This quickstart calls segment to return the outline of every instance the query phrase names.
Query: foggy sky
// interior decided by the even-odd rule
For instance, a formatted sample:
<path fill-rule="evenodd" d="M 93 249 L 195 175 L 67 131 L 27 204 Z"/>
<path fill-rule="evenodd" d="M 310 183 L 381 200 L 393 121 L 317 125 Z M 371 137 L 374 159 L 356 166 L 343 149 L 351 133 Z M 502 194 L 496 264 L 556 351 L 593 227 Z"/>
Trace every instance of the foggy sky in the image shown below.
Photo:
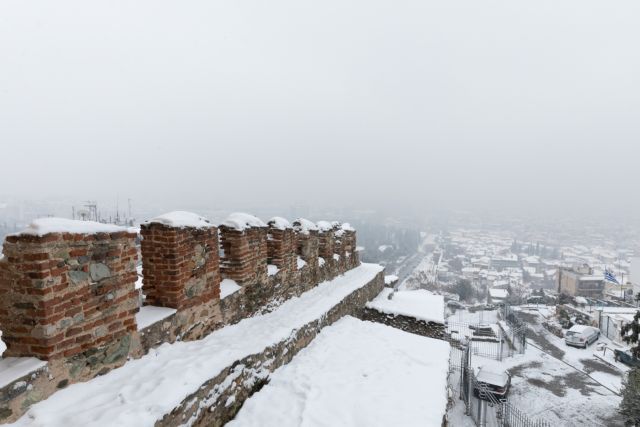
<path fill-rule="evenodd" d="M 179 208 L 189 205 L 309 205 L 421 210 L 437 207 L 549 212 L 626 211 L 639 213 L 640 153 L 640 3 L 636 1 L 555 0 L 535 1 L 332 0 L 220 1 L 41 1 L 3 0 L 0 6 L 0 195 L 141 198 L 162 200 Z"/>

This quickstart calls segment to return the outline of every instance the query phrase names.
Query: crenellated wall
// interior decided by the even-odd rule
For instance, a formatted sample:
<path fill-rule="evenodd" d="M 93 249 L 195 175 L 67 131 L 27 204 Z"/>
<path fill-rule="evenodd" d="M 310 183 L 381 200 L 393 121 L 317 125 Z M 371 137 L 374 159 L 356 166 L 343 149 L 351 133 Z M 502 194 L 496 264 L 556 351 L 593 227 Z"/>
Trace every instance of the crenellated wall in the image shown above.
<path fill-rule="evenodd" d="M 138 309 L 138 301 L 134 286 L 137 279 L 136 269 L 137 255 L 135 244 L 135 234 L 123 232 L 93 234 L 49 233 L 41 236 L 27 234 L 8 236 L 4 244 L 3 278 L 0 282 L 0 325 L 7 348 L 4 356 L 31 356 L 46 360 L 54 358 L 67 357 L 110 343 L 136 330 L 135 315 Z"/>
<path fill-rule="evenodd" d="M 286 219 L 275 217 L 268 222 L 267 254 L 268 260 L 268 264 L 276 266 L 282 274 L 284 281 L 288 280 L 292 278 L 297 269 L 296 241 L 294 231 L 290 223 Z"/>
<path fill-rule="evenodd" d="M 334 234 L 333 227 L 330 223 L 323 221 L 319 221 L 318 226 L 319 255 L 325 262 L 331 264 L 333 263 L 334 247 L 334 242 L 335 238 Z"/>
<path fill-rule="evenodd" d="M 281 218 L 273 218 L 267 224 L 248 214 L 233 214 L 217 228 L 197 215 L 184 212 L 172 212 L 141 224 L 140 235 L 123 228 L 103 224 L 55 219 L 37 220 L 27 231 L 6 238 L 0 268 L 0 327 L 7 348 L 3 357 L 34 357 L 48 362 L 44 370 L 40 364 L 32 375 L 21 377 L 0 390 L 0 410 L 0 423 L 17 418 L 32 404 L 75 382 L 85 381 L 119 367 L 129 358 L 139 358 L 151 348 L 166 343 L 199 339 L 218 329 L 256 314 L 270 311 L 289 298 L 296 296 L 359 265 L 355 249 L 355 231 L 348 226 L 323 222 L 321 227 L 301 218 L 292 224 Z M 140 243 L 143 278 L 141 291 L 135 289 L 138 259 L 137 239 Z M 221 299 L 221 279 L 225 279 L 225 296 Z M 238 288 L 229 295 L 229 286 Z M 342 262 L 336 262 L 334 255 L 339 255 Z M 140 292 L 145 295 L 141 306 Z"/>
<path fill-rule="evenodd" d="M 221 260 L 221 274 L 223 278 L 233 280 L 242 286 L 267 282 L 267 226 L 259 219 L 246 214 L 233 214 L 220 227 L 220 238 L 223 254 Z"/>
<path fill-rule="evenodd" d="M 155 306 L 183 309 L 203 304 L 215 299 L 219 299 L 220 291 L 220 270 L 217 227 L 209 225 L 202 227 L 192 226 L 182 227 L 155 221 L 141 225 L 141 250 L 143 266 L 143 291 L 146 296 L 145 304 Z"/>
<path fill-rule="evenodd" d="M 319 239 L 317 226 L 313 223 L 303 218 L 294 221 L 293 226 L 296 242 L 296 254 L 312 269 L 318 269 L 319 245 Z"/>

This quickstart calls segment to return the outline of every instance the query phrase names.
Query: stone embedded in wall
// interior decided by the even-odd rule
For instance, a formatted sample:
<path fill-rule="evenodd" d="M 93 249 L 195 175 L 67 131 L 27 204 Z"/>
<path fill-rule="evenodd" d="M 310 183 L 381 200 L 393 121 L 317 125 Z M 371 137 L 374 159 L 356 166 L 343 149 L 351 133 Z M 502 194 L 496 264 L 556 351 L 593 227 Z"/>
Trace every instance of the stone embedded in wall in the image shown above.
<path fill-rule="evenodd" d="M 426 321 L 408 316 L 383 313 L 374 309 L 367 308 L 363 308 L 356 314 L 361 320 L 379 323 L 411 333 L 427 337 L 448 341 L 446 331 L 444 324 L 430 321 Z"/>
<path fill-rule="evenodd" d="M 180 223 L 160 219 L 171 218 L 174 213 L 170 213 L 141 225 L 141 233 L 143 238 L 141 243 L 143 266 L 143 291 L 146 296 L 145 304 L 150 305 L 175 308 L 180 310 L 199 305 L 218 298 L 220 294 L 220 272 L 218 242 L 218 233 L 217 228 L 206 222 Z"/>
<path fill-rule="evenodd" d="M 136 330 L 137 294 L 135 290 L 137 253 L 135 245 L 135 234 L 124 231 L 107 233 L 79 234 L 61 231 L 41 235 L 23 234 L 8 236 L 5 241 L 3 250 L 5 257 L 0 263 L 0 327 L 3 331 L 3 341 L 9 346 L 4 356 L 31 356 L 46 360 L 61 357 L 69 357 L 97 347 L 107 345 Z"/>
<path fill-rule="evenodd" d="M 247 214 L 232 214 L 219 228 L 223 255 L 221 259 L 221 274 L 223 278 L 234 280 L 241 286 L 259 283 L 266 284 L 268 279 L 267 268 L 267 257 L 268 253 L 267 244 L 267 225 L 257 218 Z"/>

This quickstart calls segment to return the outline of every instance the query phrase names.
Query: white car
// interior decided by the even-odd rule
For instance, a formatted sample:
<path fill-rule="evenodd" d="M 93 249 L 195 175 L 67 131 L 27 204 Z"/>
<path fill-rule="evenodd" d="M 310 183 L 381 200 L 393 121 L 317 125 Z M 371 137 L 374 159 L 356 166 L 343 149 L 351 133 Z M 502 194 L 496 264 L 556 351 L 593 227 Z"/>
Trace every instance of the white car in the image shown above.
<path fill-rule="evenodd" d="M 575 325 L 566 332 L 565 337 L 565 343 L 569 346 L 581 347 L 585 349 L 591 344 L 599 339 L 600 335 L 600 331 L 594 327 L 583 325 Z"/>
<path fill-rule="evenodd" d="M 500 400 L 505 399 L 510 387 L 511 379 L 510 375 L 505 371 L 501 369 L 493 367 L 480 367 L 476 375 L 476 381 L 473 392 L 476 397 L 483 400 Z"/>

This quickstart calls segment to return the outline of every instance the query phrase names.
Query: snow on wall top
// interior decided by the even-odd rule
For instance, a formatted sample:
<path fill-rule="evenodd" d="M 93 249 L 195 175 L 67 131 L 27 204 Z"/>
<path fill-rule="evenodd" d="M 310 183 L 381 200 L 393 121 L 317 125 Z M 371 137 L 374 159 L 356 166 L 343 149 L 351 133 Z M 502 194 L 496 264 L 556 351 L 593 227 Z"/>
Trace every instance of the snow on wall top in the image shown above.
<path fill-rule="evenodd" d="M 243 231 L 248 228 L 255 227 L 266 227 L 267 225 L 261 220 L 255 216 L 249 214 L 243 213 L 233 213 L 221 224 L 225 226 L 239 231 Z"/>
<path fill-rule="evenodd" d="M 111 224 L 107 224 L 91 221 L 85 221 L 73 220 L 62 218 L 49 217 L 47 218 L 42 218 L 32 221 L 26 229 L 14 235 L 26 235 L 43 236 L 52 233 L 90 234 L 101 233 L 126 232 L 127 228 L 122 227 Z"/>
<path fill-rule="evenodd" d="M 39 426 L 58 427 L 94 425 L 128 427 L 152 426 L 210 379 L 235 362 L 289 338 L 293 331 L 325 315 L 337 304 L 353 292 L 367 284 L 383 270 L 382 266 L 370 264 L 361 265 L 330 281 L 322 283 L 299 296 L 288 300 L 273 312 L 244 319 L 237 324 L 226 326 L 197 341 L 182 341 L 171 344 L 165 343 L 139 359 L 130 361 L 120 368 L 86 382 L 77 384 L 58 391 L 47 399 L 35 404 L 13 426 Z"/>
<path fill-rule="evenodd" d="M 318 229 L 323 232 L 332 230 L 333 229 L 333 225 L 330 222 L 326 221 L 318 221 L 316 225 L 317 225 Z"/>
<path fill-rule="evenodd" d="M 184 211 L 174 211 L 158 216 L 146 222 L 149 223 L 159 223 L 171 227 L 182 228 L 186 227 L 195 228 L 209 228 L 214 226 L 207 219 L 195 213 Z"/>
<path fill-rule="evenodd" d="M 276 217 L 271 218 L 268 222 L 268 225 L 273 228 L 280 229 L 278 230 L 283 230 L 292 228 L 291 224 L 287 219 L 280 217 Z"/>
<path fill-rule="evenodd" d="M 317 231 L 318 229 L 317 225 L 311 221 L 308 220 L 304 218 L 299 218 L 294 221 L 294 230 L 299 233 L 305 234 L 309 234 L 310 231 Z"/>
<path fill-rule="evenodd" d="M 0 331 L 0 357 L 1 357 L 3 353 L 6 349 L 7 348 L 5 344 L 2 340 L 2 331 Z"/>
<path fill-rule="evenodd" d="M 355 231 L 355 229 L 348 223 L 344 223 L 341 225 L 341 229 L 345 231 Z"/>
<path fill-rule="evenodd" d="M 321 331 L 319 335 L 288 364 L 275 371 L 263 389 L 246 401 L 237 416 L 226 425 L 233 427 L 266 425 L 284 427 L 355 426 L 440 426 L 447 408 L 447 378 L 450 347 L 447 342 L 423 337 L 371 322 L 366 322 L 347 316 Z"/>
<path fill-rule="evenodd" d="M 435 295 L 425 290 L 398 291 L 394 293 L 392 289 L 385 288 L 374 300 L 366 304 L 366 307 L 388 314 L 402 315 L 429 322 L 430 321 L 444 324 L 444 297 L 440 295 Z M 388 297 L 393 293 L 392 300 Z"/>

